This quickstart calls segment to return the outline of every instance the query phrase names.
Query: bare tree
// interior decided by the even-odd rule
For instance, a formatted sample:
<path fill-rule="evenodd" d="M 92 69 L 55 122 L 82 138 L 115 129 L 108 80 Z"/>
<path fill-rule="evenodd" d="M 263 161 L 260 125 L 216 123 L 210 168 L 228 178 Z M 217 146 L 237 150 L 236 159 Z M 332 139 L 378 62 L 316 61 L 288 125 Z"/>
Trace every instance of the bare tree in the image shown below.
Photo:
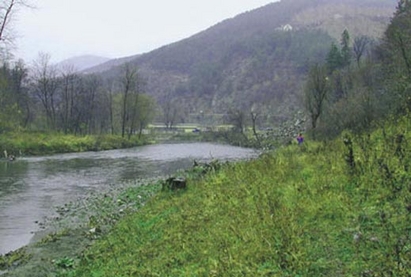
<path fill-rule="evenodd" d="M 365 52 L 366 49 L 368 44 L 370 43 L 370 39 L 368 37 L 364 36 L 359 36 L 361 37 L 356 37 L 354 40 L 353 46 L 353 50 L 358 67 L 360 65 L 360 61 Z"/>
<path fill-rule="evenodd" d="M 155 115 L 156 109 L 156 104 L 154 99 L 146 94 L 140 94 L 138 97 L 138 104 L 137 109 L 135 109 L 136 114 L 134 119 L 135 123 L 135 127 L 132 128 L 138 130 L 138 137 L 141 138 L 143 131 L 143 129 L 147 127 L 147 126 L 153 119 Z"/>
<path fill-rule="evenodd" d="M 18 60 L 14 65 L 10 73 L 11 73 L 10 77 L 9 84 L 11 90 L 19 111 L 24 118 L 22 118 L 22 122 L 23 126 L 27 126 L 29 122 L 31 117 L 30 100 L 27 90 L 26 84 L 28 75 L 28 69 L 22 60 Z"/>
<path fill-rule="evenodd" d="M 175 124 L 177 120 L 178 114 L 178 105 L 176 102 L 169 99 L 167 99 L 167 100 L 163 102 L 162 107 L 163 117 L 164 123 L 167 129 L 172 129 Z"/>
<path fill-rule="evenodd" d="M 322 114 L 324 110 L 324 106 L 328 93 L 328 82 L 327 71 L 326 67 L 315 64 L 310 70 L 308 75 L 308 79 L 305 88 L 305 105 L 307 110 L 310 115 L 311 119 L 312 129 L 314 130 L 316 129 L 318 120 Z"/>
<path fill-rule="evenodd" d="M 99 77 L 95 75 L 87 75 L 84 80 L 85 86 L 84 104 L 83 105 L 85 117 L 84 120 L 85 123 L 88 128 L 88 133 L 91 134 L 96 128 L 96 123 L 95 112 L 98 106 L 99 94 L 101 86 L 101 81 Z"/>
<path fill-rule="evenodd" d="M 45 113 L 47 121 L 48 126 L 54 128 L 55 126 L 56 115 L 55 96 L 58 88 L 57 71 L 56 67 L 50 64 L 50 60 L 51 58 L 49 54 L 40 53 L 38 59 L 34 63 L 32 75 L 32 87 L 34 91 L 35 96 L 40 100 L 43 106 Z"/>
<path fill-rule="evenodd" d="M 131 112 L 134 106 L 136 107 L 138 99 L 137 97 L 138 93 L 138 79 L 137 68 L 132 66 L 129 62 L 123 66 L 123 73 L 121 77 L 122 97 L 123 95 L 122 108 L 121 125 L 121 129 L 122 137 L 124 137 L 126 133 L 126 128 L 128 123 L 132 122 L 131 117 L 132 116 Z M 134 105 L 130 105 L 128 101 L 133 100 Z M 132 95 L 135 95 L 134 100 L 132 96 Z M 130 125 L 129 128 L 133 128 Z"/>
<path fill-rule="evenodd" d="M 14 14 L 19 8 L 23 6 L 25 7 L 29 7 L 28 2 L 24 0 L 4 0 L 0 1 L 0 43 L 3 45 L 9 43 L 13 41 L 13 37 L 11 33 L 11 26 L 10 26 L 14 18 Z"/>
<path fill-rule="evenodd" d="M 107 100 L 108 111 L 109 115 L 110 126 L 111 134 L 115 134 L 114 115 L 114 106 L 113 108 L 114 102 L 113 98 L 114 90 L 114 84 L 111 80 L 107 85 L 106 83 L 107 96 L 106 100 Z"/>
<path fill-rule="evenodd" d="M 254 136 L 259 146 L 261 146 L 261 141 L 260 137 L 257 132 L 257 122 L 261 114 L 261 109 L 260 105 L 254 104 L 251 107 L 250 115 L 251 117 L 252 128 Z"/>
<path fill-rule="evenodd" d="M 169 92 L 165 97 L 161 99 L 160 105 L 162 113 L 163 122 L 166 128 L 167 129 L 171 129 L 178 123 L 184 122 L 184 119 L 186 111 L 184 101 L 185 100 L 178 97 L 174 97 L 176 96 L 175 91 L 173 92 Z"/>
<path fill-rule="evenodd" d="M 233 125 L 234 132 L 235 131 L 246 137 L 245 132 L 247 121 L 247 115 L 245 109 L 230 109 L 228 113 L 228 118 L 229 122 Z"/>
<path fill-rule="evenodd" d="M 75 103 L 75 99 L 77 87 L 80 78 L 77 74 L 72 66 L 69 66 L 63 69 L 63 73 L 61 77 L 62 85 L 61 89 L 62 91 L 61 99 L 60 116 L 62 123 L 63 131 L 67 134 L 72 129 L 73 119 L 73 110 Z"/>

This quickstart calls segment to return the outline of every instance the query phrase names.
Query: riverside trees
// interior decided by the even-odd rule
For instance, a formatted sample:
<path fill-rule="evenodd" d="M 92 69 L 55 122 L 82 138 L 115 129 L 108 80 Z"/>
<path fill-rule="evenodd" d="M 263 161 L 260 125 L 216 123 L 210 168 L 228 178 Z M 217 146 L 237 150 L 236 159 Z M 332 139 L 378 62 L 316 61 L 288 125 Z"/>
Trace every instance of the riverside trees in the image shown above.
<path fill-rule="evenodd" d="M 401 0 L 398 5 L 395 13 L 381 41 L 375 45 L 366 37 L 354 38 L 354 44 L 350 43 L 349 34 L 345 30 L 342 36 L 340 49 L 334 43 L 331 47 L 324 66 L 328 69 L 325 76 L 318 78 L 318 65 L 313 66 L 309 72 L 305 87 L 305 98 L 315 100 L 317 107 L 321 107 L 321 113 L 318 109 L 313 109 L 311 105 L 306 105 L 307 111 L 311 116 L 312 130 L 315 134 L 325 138 L 334 136 L 347 129 L 358 132 L 362 132 L 369 129 L 373 122 L 391 115 L 405 114 L 411 110 L 411 51 L 409 47 L 411 43 L 411 2 L 407 0 Z M 313 87 L 317 80 L 329 79 L 327 93 L 328 97 L 323 102 L 321 98 L 315 98 Z M 355 67 L 351 61 L 355 61 Z"/>
<path fill-rule="evenodd" d="M 156 108 L 155 101 L 149 96 L 144 94 L 144 80 L 137 73 L 135 68 L 129 68 L 129 74 L 117 79 L 108 78 L 104 81 L 97 75 L 86 75 L 78 73 L 72 68 L 58 69 L 50 63 L 50 55 L 41 54 L 30 70 L 22 62 L 14 63 L 4 63 L 0 70 L 0 133 L 21 129 L 60 132 L 67 134 L 77 134 L 81 135 L 110 133 L 127 135 L 128 138 L 137 133 L 141 135 L 142 131 L 153 118 Z"/>
<path fill-rule="evenodd" d="M 24 81 L 27 77 L 27 69 L 21 61 L 13 65 L 3 64 L 0 69 L 0 133 L 14 128 L 17 126 L 27 126 L 31 113 L 30 100 L 27 94 L 27 90 L 24 85 Z"/>
<path fill-rule="evenodd" d="M 26 125 L 27 123 L 30 112 L 30 108 L 23 82 L 27 75 L 27 69 L 22 61 L 16 62 L 12 65 L 7 62 L 7 46 L 12 42 L 14 37 L 11 26 L 15 12 L 22 6 L 28 6 L 27 2 L 23 0 L 2 0 L 0 3 L 0 82 L 0 133 L 13 128 L 17 125 Z M 23 111 L 25 111 L 26 117 Z"/>

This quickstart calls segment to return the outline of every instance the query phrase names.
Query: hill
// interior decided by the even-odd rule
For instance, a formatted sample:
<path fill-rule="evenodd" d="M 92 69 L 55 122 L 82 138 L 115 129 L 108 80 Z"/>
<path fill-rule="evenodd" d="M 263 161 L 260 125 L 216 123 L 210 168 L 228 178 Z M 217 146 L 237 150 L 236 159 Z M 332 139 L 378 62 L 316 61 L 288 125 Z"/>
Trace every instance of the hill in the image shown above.
<path fill-rule="evenodd" d="M 57 66 L 61 68 L 68 67 L 72 67 L 77 71 L 82 71 L 88 68 L 91 68 L 99 65 L 111 60 L 110 58 L 91 55 L 81 55 L 83 56 L 78 56 L 67 59 L 57 63 Z"/>
<path fill-rule="evenodd" d="M 114 67 L 122 65 L 135 59 L 141 55 L 135 55 L 133 56 L 125 57 L 121 58 L 105 60 L 105 61 L 83 69 L 82 72 L 86 74 L 99 73 L 110 70 Z"/>
<path fill-rule="evenodd" d="M 191 37 L 128 60 L 139 68 L 141 75 L 147 79 L 147 92 L 155 97 L 162 106 L 173 103 L 182 114 L 197 113 L 201 110 L 207 113 L 225 113 L 229 110 L 240 109 L 244 111 L 252 108 L 257 109 L 266 116 L 266 121 L 271 121 L 273 117 L 279 118 L 286 117 L 301 107 L 301 89 L 308 66 L 314 62 L 323 62 L 333 40 L 337 43 L 344 29 L 348 30 L 352 38 L 362 35 L 377 39 L 382 35 L 395 9 L 395 3 L 390 0 L 341 1 L 337 0 L 283 0 L 237 16 L 217 24 Z M 117 65 L 105 71 L 103 76 L 118 78 L 121 67 Z M 101 66 L 88 71 L 101 71 Z"/>

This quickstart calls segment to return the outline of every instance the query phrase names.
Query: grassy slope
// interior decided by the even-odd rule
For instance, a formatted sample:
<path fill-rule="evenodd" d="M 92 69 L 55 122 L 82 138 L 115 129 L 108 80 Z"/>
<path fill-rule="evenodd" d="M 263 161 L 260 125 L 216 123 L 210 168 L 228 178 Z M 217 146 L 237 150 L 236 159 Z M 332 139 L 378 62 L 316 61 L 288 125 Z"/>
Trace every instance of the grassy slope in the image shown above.
<path fill-rule="evenodd" d="M 343 139 L 327 144 L 307 142 L 303 148 L 294 145 L 263 156 L 258 160 L 230 165 L 202 180 L 190 182 L 187 190 L 176 194 L 160 193 L 139 212 L 124 218 L 107 237 L 101 239 L 85 253 L 76 269 L 62 274 L 69 276 L 411 276 L 411 266 L 411 176 L 408 171 L 410 164 L 411 136 L 409 118 L 405 118 L 383 127 L 369 135 L 362 136 L 344 135 L 353 141 L 352 156 Z"/>

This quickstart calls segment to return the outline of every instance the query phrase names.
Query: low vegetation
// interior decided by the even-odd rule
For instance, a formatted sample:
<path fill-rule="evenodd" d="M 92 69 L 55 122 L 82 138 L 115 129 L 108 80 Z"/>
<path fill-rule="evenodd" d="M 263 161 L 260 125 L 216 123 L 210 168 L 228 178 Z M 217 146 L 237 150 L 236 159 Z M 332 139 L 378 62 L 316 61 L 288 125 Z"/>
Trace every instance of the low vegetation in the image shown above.
<path fill-rule="evenodd" d="M 126 139 L 119 136 L 111 135 L 94 136 L 94 135 L 85 136 L 65 135 L 57 133 L 47 133 L 13 132 L 0 135 L 0 152 L 1 158 L 10 155 L 16 156 L 27 155 L 42 155 L 58 153 L 78 152 L 89 151 L 98 151 L 103 150 L 124 148 L 141 145 L 148 143 L 147 139 L 143 137 L 139 138 L 136 136 L 131 137 L 131 139 Z"/>
<path fill-rule="evenodd" d="M 257 160 L 225 165 L 219 170 L 211 170 L 205 177 L 187 178 L 188 189 L 175 192 L 160 192 L 137 213 L 129 214 L 120 221 L 107 236 L 103 236 L 74 263 L 73 268 L 61 270 L 61 276 L 388 276 L 410 276 L 411 240 L 409 224 L 411 215 L 411 178 L 408 172 L 411 162 L 411 158 L 407 154 L 411 149 L 410 117 L 403 117 L 386 124 L 374 132 L 364 135 L 344 134 L 342 138 L 326 143 L 305 142 L 303 146 L 292 145 L 262 156 Z"/>

